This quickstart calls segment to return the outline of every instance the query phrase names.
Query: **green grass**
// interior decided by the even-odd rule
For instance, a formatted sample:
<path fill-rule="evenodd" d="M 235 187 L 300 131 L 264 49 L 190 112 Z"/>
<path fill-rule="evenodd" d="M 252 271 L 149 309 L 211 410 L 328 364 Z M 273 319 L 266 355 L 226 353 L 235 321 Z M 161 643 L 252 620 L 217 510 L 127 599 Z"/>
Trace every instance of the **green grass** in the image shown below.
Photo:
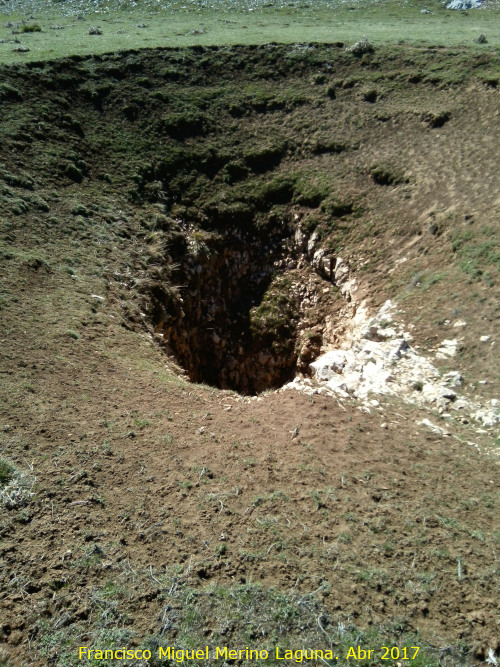
<path fill-rule="evenodd" d="M 35 652 L 56 665 L 70 667 L 80 664 L 77 647 L 85 646 L 101 650 L 135 646 L 151 653 L 150 666 L 165 664 L 165 652 L 160 659 L 159 649 L 175 648 L 168 665 L 187 657 L 185 652 L 208 648 L 209 659 L 190 659 L 189 664 L 199 667 L 215 663 L 216 650 L 239 648 L 267 653 L 248 658 L 243 654 L 238 664 L 245 666 L 281 665 L 304 661 L 311 651 L 322 651 L 324 658 L 321 664 L 346 666 L 352 663 L 353 649 L 358 657 L 355 664 L 372 667 L 389 664 L 383 655 L 394 655 L 415 657 L 410 663 L 415 667 L 462 666 L 469 665 L 464 647 L 449 647 L 447 655 L 440 659 L 439 650 L 423 642 L 418 635 L 407 631 L 408 623 L 404 618 L 394 619 L 391 624 L 374 626 L 366 630 L 358 628 L 344 616 L 332 617 L 321 602 L 321 596 L 332 594 L 325 582 L 314 591 L 280 590 L 251 582 L 222 586 L 215 582 L 193 586 L 193 581 L 181 565 L 160 571 L 134 572 L 134 587 L 140 581 L 142 591 L 153 591 L 163 607 L 155 623 L 158 631 L 140 638 L 127 631 L 127 605 L 133 593 L 124 571 L 118 582 L 110 579 L 99 589 L 95 589 L 88 600 L 92 613 L 88 620 L 65 626 L 58 617 L 41 623 Z M 360 571 L 358 581 L 374 585 L 383 578 L 383 571 Z M 89 664 L 116 664 L 111 661 L 98 660 Z M 223 559 L 225 550 L 219 547 L 217 557 Z M 368 649 L 373 649 L 369 660 Z"/>
<path fill-rule="evenodd" d="M 433 14 L 420 14 L 421 4 L 416 2 L 405 3 L 388 0 L 384 2 L 333 2 L 329 0 L 318 0 L 305 6 L 299 2 L 282 3 L 276 2 L 236 2 L 232 0 L 222 0 L 215 5 L 201 2 L 142 2 L 132 9 L 132 3 L 119 0 L 102 0 L 96 3 L 87 3 L 81 8 L 79 3 L 69 1 L 48 3 L 41 0 L 22 1 L 17 0 L 0 7 L 0 11 L 13 23 L 33 15 L 37 23 L 21 26 L 17 32 L 34 25 L 41 28 L 41 32 L 23 32 L 21 42 L 31 50 L 24 53 L 15 52 L 11 28 L 0 27 L 0 39 L 7 40 L 0 44 L 0 63 L 53 59 L 69 55 L 96 54 L 124 49 L 202 45 L 259 44 L 277 41 L 285 43 L 302 42 L 345 42 L 348 46 L 366 35 L 374 45 L 407 42 L 412 44 L 453 46 L 466 45 L 481 52 L 500 46 L 499 12 L 496 8 L 473 10 L 468 13 L 449 11 L 435 0 L 425 3 Z M 474 42 L 481 32 L 487 35 L 488 43 L 480 46 Z M 89 35 L 89 27 L 100 27 L 103 35 Z"/>
<path fill-rule="evenodd" d="M 492 286 L 498 278 L 500 271 L 500 244 L 495 230 L 488 227 L 484 227 L 479 230 L 467 228 L 455 232 L 452 239 L 452 247 L 457 256 L 461 270 L 470 277 L 471 281 L 482 280 Z"/>
<path fill-rule="evenodd" d="M 0 456 L 0 488 L 6 486 L 12 478 L 14 474 L 15 470 L 14 466 L 11 462 L 4 458 Z"/>

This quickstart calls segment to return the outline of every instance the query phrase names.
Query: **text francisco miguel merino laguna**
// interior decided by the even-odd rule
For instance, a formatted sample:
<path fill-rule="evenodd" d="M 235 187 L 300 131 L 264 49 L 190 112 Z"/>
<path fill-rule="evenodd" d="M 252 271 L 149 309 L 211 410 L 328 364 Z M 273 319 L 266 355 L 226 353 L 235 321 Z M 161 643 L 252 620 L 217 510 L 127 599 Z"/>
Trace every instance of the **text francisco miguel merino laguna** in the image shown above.
<path fill-rule="evenodd" d="M 270 656 L 269 651 L 250 649 L 246 647 L 242 649 L 230 649 L 226 647 L 215 647 L 209 655 L 209 646 L 202 649 L 185 650 L 177 649 L 173 647 L 158 647 L 158 659 L 164 659 L 181 663 L 186 661 L 207 659 L 234 660 L 238 659 L 255 660 L 267 660 Z M 130 649 L 122 648 L 115 650 L 105 650 L 93 649 L 85 646 L 79 648 L 79 660 L 150 660 L 152 656 L 151 651 L 146 649 Z M 275 660 L 289 660 L 299 663 L 305 660 L 338 660 L 331 650 L 311 649 L 306 649 L 291 651 L 276 646 L 274 653 Z M 350 647 L 347 658 L 364 659 L 375 651 L 366 651 L 357 647 Z M 360 651 L 363 655 L 359 655 Z"/>

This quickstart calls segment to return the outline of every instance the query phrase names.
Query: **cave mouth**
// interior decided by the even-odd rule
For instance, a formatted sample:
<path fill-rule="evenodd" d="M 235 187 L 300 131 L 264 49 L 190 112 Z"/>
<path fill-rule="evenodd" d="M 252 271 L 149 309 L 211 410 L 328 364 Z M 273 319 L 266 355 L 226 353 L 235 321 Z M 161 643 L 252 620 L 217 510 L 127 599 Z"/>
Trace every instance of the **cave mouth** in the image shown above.
<path fill-rule="evenodd" d="M 280 387 L 293 379 L 299 371 L 307 372 L 310 363 L 320 351 L 322 326 L 318 321 L 319 311 L 312 313 L 311 304 L 318 305 L 329 291 L 334 299 L 334 286 L 329 282 L 329 289 L 325 289 L 326 282 L 300 252 L 290 222 L 283 219 L 269 231 L 234 228 L 211 232 L 187 225 L 179 229 L 174 240 L 170 239 L 168 260 L 174 268 L 167 282 L 153 289 L 151 317 L 155 329 L 167 351 L 186 372 L 190 381 L 235 391 L 243 395 L 254 395 Z"/>

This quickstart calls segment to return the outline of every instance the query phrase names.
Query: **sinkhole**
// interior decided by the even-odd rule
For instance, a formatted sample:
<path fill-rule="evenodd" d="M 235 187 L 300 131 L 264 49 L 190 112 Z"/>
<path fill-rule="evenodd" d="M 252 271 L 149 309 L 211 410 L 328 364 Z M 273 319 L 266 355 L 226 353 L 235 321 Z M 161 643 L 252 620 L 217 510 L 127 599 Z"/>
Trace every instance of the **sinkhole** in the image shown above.
<path fill-rule="evenodd" d="M 150 318 L 166 350 L 186 372 L 192 382 L 201 383 L 250 395 L 277 388 L 292 380 L 298 372 L 308 372 L 309 365 L 319 353 L 323 339 L 324 315 L 338 306 L 339 293 L 332 281 L 332 263 L 321 250 L 314 252 L 314 239 L 308 243 L 299 227 L 294 230 L 291 217 L 276 221 L 265 230 L 247 229 L 236 226 L 219 231 L 207 231 L 188 224 L 180 224 L 175 232 L 169 234 L 167 264 L 170 268 L 168 279 L 155 283 L 150 292 Z"/>

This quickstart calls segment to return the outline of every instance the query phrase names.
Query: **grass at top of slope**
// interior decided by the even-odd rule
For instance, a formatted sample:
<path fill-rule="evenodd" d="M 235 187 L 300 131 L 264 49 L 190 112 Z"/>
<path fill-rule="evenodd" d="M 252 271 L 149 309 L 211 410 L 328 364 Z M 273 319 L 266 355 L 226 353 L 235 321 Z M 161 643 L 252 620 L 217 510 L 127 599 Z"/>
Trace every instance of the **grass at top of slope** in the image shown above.
<path fill-rule="evenodd" d="M 500 47 L 499 12 L 494 5 L 468 13 L 449 10 L 433 0 L 427 4 L 430 13 L 421 13 L 421 4 L 389 1 L 381 3 L 369 2 L 343 3 L 320 2 L 309 5 L 268 3 L 247 7 L 228 2 L 206 5 L 179 3 L 142 3 L 132 7 L 130 3 L 100 3 L 91 10 L 69 2 L 47 5 L 33 0 L 30 4 L 8 3 L 0 11 L 7 17 L 0 29 L 0 62 L 25 62 L 51 59 L 73 55 L 96 54 L 126 49 L 136 49 L 160 46 L 177 47 L 195 45 L 219 45 L 281 43 L 342 42 L 349 46 L 365 35 L 376 45 L 401 43 L 450 46 L 467 45 L 481 52 Z M 480 34 L 488 36 L 485 44 L 475 43 Z"/>

